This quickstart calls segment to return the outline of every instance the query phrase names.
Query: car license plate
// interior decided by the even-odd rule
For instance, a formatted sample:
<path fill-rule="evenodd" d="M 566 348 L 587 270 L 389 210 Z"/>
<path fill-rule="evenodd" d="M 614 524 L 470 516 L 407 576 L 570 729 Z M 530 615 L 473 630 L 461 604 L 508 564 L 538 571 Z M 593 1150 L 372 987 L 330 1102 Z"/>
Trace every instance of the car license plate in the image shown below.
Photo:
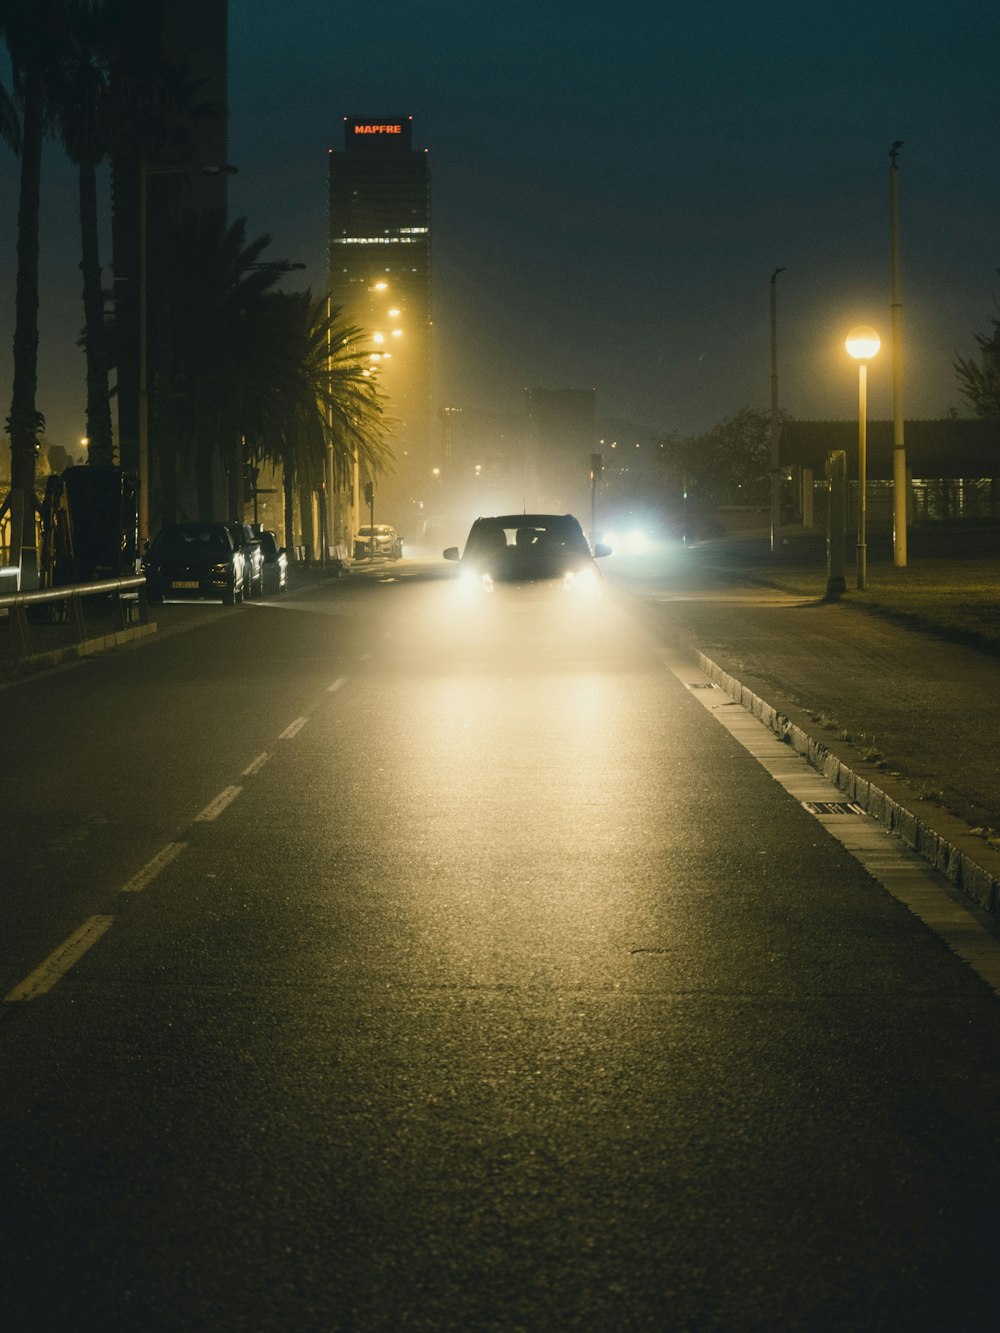
<path fill-rule="evenodd" d="M 176 589 L 197 589 L 199 585 L 198 581 L 173 581 L 171 584 L 171 588 Z"/>

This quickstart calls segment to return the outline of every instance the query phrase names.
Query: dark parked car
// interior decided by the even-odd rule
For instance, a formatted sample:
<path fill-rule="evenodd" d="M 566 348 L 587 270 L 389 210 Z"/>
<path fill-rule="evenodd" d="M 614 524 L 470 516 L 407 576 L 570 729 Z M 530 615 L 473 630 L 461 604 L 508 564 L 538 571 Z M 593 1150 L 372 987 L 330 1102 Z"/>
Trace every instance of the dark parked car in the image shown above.
<path fill-rule="evenodd" d="M 263 561 L 263 577 L 265 593 L 277 592 L 282 593 L 288 589 L 288 561 L 285 547 L 279 547 L 275 532 L 263 529 L 260 534 L 260 545 Z"/>
<path fill-rule="evenodd" d="M 242 551 L 246 566 L 246 579 L 245 598 L 262 597 L 264 593 L 263 558 L 260 540 L 249 523 L 229 522 L 227 526 L 238 549 Z"/>
<path fill-rule="evenodd" d="M 573 515 L 516 514 L 507 516 L 481 517 L 472 524 L 461 559 L 461 578 L 471 592 L 493 593 L 499 585 L 508 585 L 523 592 L 534 590 L 564 593 L 576 599 L 599 590 L 601 579 L 595 559 L 611 554 L 611 548 L 599 543 L 592 552 L 579 522 Z M 445 559 L 459 561 L 458 547 L 451 547 L 443 552 Z"/>
<path fill-rule="evenodd" d="M 243 599 L 245 588 L 245 559 L 227 525 L 222 522 L 206 521 L 173 524 L 162 529 L 146 550 L 141 562 L 150 601 L 161 601 L 165 598 L 192 597 L 219 597 L 227 605 Z"/>

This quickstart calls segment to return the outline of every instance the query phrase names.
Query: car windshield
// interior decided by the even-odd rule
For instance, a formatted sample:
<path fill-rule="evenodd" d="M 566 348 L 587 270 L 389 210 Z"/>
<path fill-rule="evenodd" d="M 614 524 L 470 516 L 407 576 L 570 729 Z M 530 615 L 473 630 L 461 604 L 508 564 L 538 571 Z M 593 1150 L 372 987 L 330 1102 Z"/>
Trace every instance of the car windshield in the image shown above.
<path fill-rule="evenodd" d="M 191 524 L 174 526 L 164 529 L 158 536 L 153 547 L 160 556 L 185 556 L 203 552 L 229 552 L 230 545 L 224 529 L 216 525 L 203 525 Z"/>
<path fill-rule="evenodd" d="M 262 532 L 260 539 L 261 549 L 266 556 L 273 557 L 277 555 L 277 543 L 274 534 L 269 532 Z"/>
<path fill-rule="evenodd" d="M 552 576 L 589 558 L 590 554 L 586 539 L 577 520 L 569 515 L 525 515 L 478 519 L 470 532 L 463 559 L 496 577 L 525 578 L 536 576 Z"/>

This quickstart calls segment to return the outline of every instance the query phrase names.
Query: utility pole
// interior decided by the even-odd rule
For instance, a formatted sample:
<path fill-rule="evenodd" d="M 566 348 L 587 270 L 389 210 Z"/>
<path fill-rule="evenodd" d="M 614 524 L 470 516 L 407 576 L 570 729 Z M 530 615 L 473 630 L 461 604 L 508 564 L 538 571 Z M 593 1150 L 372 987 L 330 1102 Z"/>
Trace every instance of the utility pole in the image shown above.
<path fill-rule="evenodd" d="M 785 268 L 776 268 L 770 279 L 770 330 L 771 378 L 770 460 L 770 476 L 771 554 L 776 555 L 780 549 L 780 489 L 781 477 L 778 444 L 778 378 L 777 355 L 776 286 L 777 277 Z"/>
<path fill-rule="evenodd" d="M 891 313 L 892 355 L 893 441 L 893 537 L 894 563 L 898 568 L 907 566 L 907 482 L 902 393 L 902 312 L 900 281 L 897 153 L 904 141 L 895 141 L 890 151 L 891 166 L 890 171 L 891 268 L 892 282 Z"/>

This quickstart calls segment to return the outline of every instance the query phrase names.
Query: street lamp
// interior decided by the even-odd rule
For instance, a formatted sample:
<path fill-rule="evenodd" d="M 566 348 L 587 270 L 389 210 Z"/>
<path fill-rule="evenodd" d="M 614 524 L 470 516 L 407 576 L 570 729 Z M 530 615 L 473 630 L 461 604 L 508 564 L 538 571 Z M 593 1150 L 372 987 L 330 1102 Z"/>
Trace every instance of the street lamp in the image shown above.
<path fill-rule="evenodd" d="M 866 589 L 867 575 L 866 527 L 867 513 L 866 495 L 867 481 L 866 438 L 867 396 L 867 362 L 878 353 L 881 344 L 878 333 L 869 326 L 857 326 L 850 332 L 845 341 L 846 350 L 859 363 L 859 413 L 858 468 L 859 481 L 857 543 L 857 589 L 862 590 Z"/>
<path fill-rule="evenodd" d="M 786 270 L 782 267 L 774 269 L 770 281 L 770 335 L 771 369 L 770 438 L 770 501 L 771 523 L 771 554 L 776 555 L 780 549 L 780 488 L 781 478 L 778 445 L 778 377 L 776 299 L 776 282 L 779 274 Z"/>
<path fill-rule="evenodd" d="M 903 366 L 902 339 L 902 305 L 900 291 L 898 172 L 896 157 L 904 141 L 895 141 L 890 151 L 891 164 L 890 177 L 891 280 L 892 286 L 891 317 L 892 341 L 893 439 L 893 510 L 894 562 L 899 568 L 907 565 L 907 487 L 905 435 L 902 394 Z"/>
<path fill-rule="evenodd" d="M 148 280 L 147 191 L 149 177 L 156 176 L 202 173 L 209 176 L 232 175 L 237 173 L 238 168 L 228 164 L 193 165 L 177 164 L 151 164 L 140 159 L 139 166 L 139 427 L 139 535 L 141 548 L 149 537 L 149 492 L 150 474 L 148 367 Z"/>

